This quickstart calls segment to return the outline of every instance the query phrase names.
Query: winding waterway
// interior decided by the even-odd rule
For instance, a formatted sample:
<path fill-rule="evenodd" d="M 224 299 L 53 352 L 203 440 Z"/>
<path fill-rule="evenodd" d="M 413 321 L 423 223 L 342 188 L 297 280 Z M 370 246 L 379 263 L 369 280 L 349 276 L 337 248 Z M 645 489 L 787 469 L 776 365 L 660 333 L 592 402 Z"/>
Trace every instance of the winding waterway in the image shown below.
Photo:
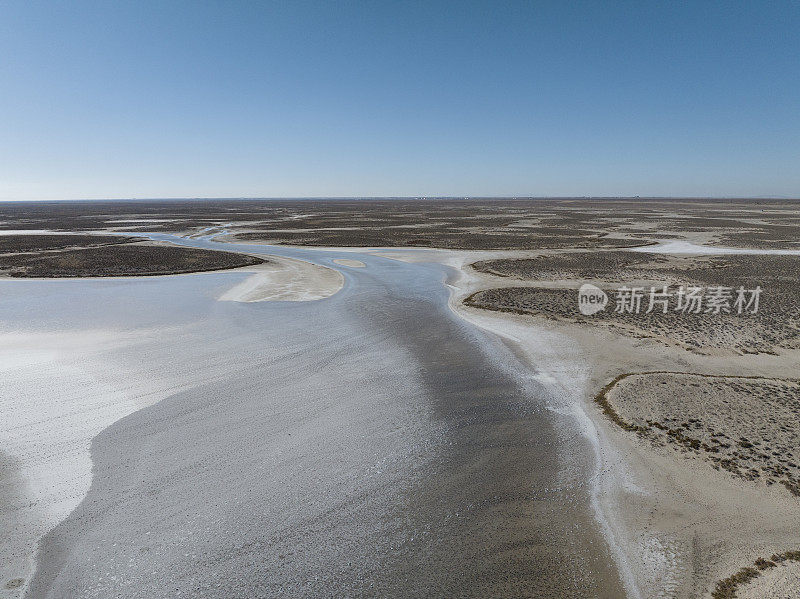
<path fill-rule="evenodd" d="M 410 264 L 364 253 L 244 245 L 152 235 L 156 238 L 190 246 L 278 255 L 306 260 L 342 271 L 346 284 L 330 298 L 308 302 L 219 303 L 215 297 L 245 276 L 235 272 L 139 279 L 3 282 L 2 330 L 34 335 L 37 331 L 157 331 L 145 341 L 108 352 L 108 359 L 141 376 L 127 387 L 164 380 L 157 402 L 143 401 L 94 435 L 90 446 L 92 483 L 77 507 L 41 540 L 33 580 L 26 580 L 26 597 L 620 597 L 625 595 L 590 506 L 591 447 L 568 418 L 551 409 L 546 391 L 500 340 L 472 326 L 449 310 L 446 268 L 436 264 Z M 57 396 L 60 390 L 39 380 L 30 393 Z M 354 270 L 333 263 L 351 257 L 366 264 Z M 1 451 L 22 452 L 24 438 Z"/>

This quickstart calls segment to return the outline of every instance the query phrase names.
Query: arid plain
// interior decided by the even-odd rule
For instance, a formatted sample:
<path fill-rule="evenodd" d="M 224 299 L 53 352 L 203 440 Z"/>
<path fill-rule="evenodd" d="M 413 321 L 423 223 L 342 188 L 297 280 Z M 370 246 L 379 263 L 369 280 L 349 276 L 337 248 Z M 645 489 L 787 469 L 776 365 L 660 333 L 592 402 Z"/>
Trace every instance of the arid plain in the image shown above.
<path fill-rule="evenodd" d="M 381 410 L 398 410 L 412 450 L 397 440 L 389 484 L 404 488 L 404 510 L 385 507 L 380 482 L 366 489 L 383 513 L 399 519 L 418 509 L 419 521 L 407 530 L 425 531 L 421 545 L 386 546 L 368 569 L 327 575 L 333 589 L 369 597 L 370 587 L 352 586 L 355 579 L 373 578 L 378 593 L 424 597 L 432 589 L 403 580 L 426 554 L 425 574 L 453 573 L 437 590 L 469 596 L 730 597 L 800 597 L 800 202 L 782 200 L 510 199 L 264 200 L 0 203 L 0 272 L 23 298 L 25 283 L 49 284 L 46 279 L 120 279 L 133 286 L 138 277 L 214 281 L 215 301 L 307 300 L 307 318 L 340 317 L 332 297 L 351 307 L 355 332 L 358 315 L 387 346 L 375 346 L 373 359 L 386 370 L 393 359 L 419 365 L 432 416 L 419 416 L 405 392 L 370 379 L 370 391 L 381 397 Z M 69 588 L 79 597 L 116 590 L 114 586 L 80 586 L 80 553 L 103 528 L 84 533 L 81 527 L 98 516 L 111 491 L 102 489 L 37 525 L 24 527 L 31 538 L 13 549 L 30 561 L 30 547 L 38 544 L 39 572 L 5 569 L 4 596 L 55 596 Z M 760 289 L 759 305 L 738 311 L 732 294 L 725 310 L 647 309 L 649 289 Z M 84 436 L 103 451 L 103 479 L 83 477 L 95 487 L 111 486 L 127 463 L 108 459 L 117 415 L 88 428 Z M 26 388 L 26 397 L 46 402 L 54 381 L 23 374 L 10 359 L 3 409 L 17 410 L 11 394 Z M 588 282 L 605 291 L 610 299 L 604 311 L 589 315 L 578 311 L 578 288 Z M 1 317 L 8 355 L 35 343 L 7 314 L 28 314 L 18 307 Z M 478 580 L 453 565 L 437 542 L 452 547 L 463 564 L 489 562 L 494 578 Z M 27 440 L 18 427 L 3 425 L 0 450 L 12 464 Z M 162 372 L 145 405 L 169 405 L 175 381 Z M 26 515 L 24 498 L 3 508 L 3 527 L 17 532 Z M 641 310 L 614 310 L 621 288 L 644 289 Z M 354 438 L 386 433 L 372 414 L 357 426 L 337 430 Z M 349 350 L 370 368 L 366 346 L 332 348 L 334 359 L 317 348 L 318 360 L 347 360 Z M 437 456 L 415 486 L 399 472 L 424 456 Z M 320 590 L 295 577 L 270 592 L 311 596 Z M 440 336 L 405 323 L 421 319 L 428 305 Z M 543 564 L 571 579 L 564 587 L 547 586 Z M 319 568 L 348 554 L 341 548 L 314 555 Z M 226 329 L 222 320 L 211 326 L 224 340 L 200 339 L 224 353 Z M 378 326 L 382 298 L 391 299 L 391 324 Z M 13 467 L 3 468 L 5 496 L 18 485 Z M 312 337 L 298 329 L 291 351 L 302 353 Z M 562 538 L 569 518 L 577 518 L 585 533 Z M 122 390 L 107 383 L 96 402 L 111 402 Z M 436 284 L 458 327 L 438 312 Z M 376 575 L 383 558 L 396 575 L 389 583 Z M 340 543 L 350 520 L 331 516 Z M 177 419 L 192 404 L 185 396 L 171 405 Z M 211 352 L 203 357 L 218 378 L 226 376 Z M 181 283 L 180 293 L 211 293 L 199 284 Z M 301 398 L 326 391 L 323 376 Z M 124 419 L 123 437 L 145 424 Z M 459 509 L 471 510 L 477 497 L 481 509 L 460 520 Z M 259 404 L 237 402 L 252 418 Z M 280 567 L 271 565 L 262 572 L 280 580 Z M 155 363 L 138 373 L 155 381 Z M 282 463 L 285 480 L 299 462 Z M 448 377 L 466 372 L 472 377 L 455 384 Z M 284 414 L 289 406 L 279 401 L 268 408 Z M 330 473 L 334 463 L 309 461 Z M 559 496 L 565 480 L 577 490 Z M 279 387 L 294 394 L 290 377 Z M 306 419 L 320 416 L 305 403 Z M 308 578 L 320 573 L 304 563 Z M 313 482 L 300 485 L 313 497 Z M 237 327 L 248 316 L 236 311 Z M 370 414 L 351 404 L 351 413 Z M 353 456 L 353 477 L 361 463 Z"/>

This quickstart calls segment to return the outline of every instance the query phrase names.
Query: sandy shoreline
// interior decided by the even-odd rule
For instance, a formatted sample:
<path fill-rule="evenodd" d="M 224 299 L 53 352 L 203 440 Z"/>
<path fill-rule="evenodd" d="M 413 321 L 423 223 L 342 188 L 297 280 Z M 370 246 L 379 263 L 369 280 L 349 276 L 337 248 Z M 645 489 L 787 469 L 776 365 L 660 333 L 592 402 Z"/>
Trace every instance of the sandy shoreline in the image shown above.
<path fill-rule="evenodd" d="M 467 268 L 473 261 L 508 256 L 509 252 L 462 252 L 431 249 L 426 257 L 417 251 L 383 250 L 381 255 L 407 261 L 433 260 L 453 267 L 459 274 L 449 282 L 452 310 L 464 319 L 509 341 L 552 392 L 565 398 L 565 409 L 573 410 L 576 420 L 589 424 L 583 433 L 592 439 L 598 461 L 594 497 L 598 520 L 616 560 L 630 597 L 690 598 L 710 595 L 717 582 L 753 565 L 756 559 L 800 548 L 797 524 L 800 520 L 800 503 L 779 486 L 768 488 L 732 478 L 728 473 L 716 471 L 699 459 L 689 459 L 627 434 L 605 417 L 592 400 L 597 391 L 618 374 L 667 368 L 679 371 L 761 375 L 785 377 L 787 372 L 800 372 L 800 358 L 795 351 L 773 356 L 699 356 L 647 340 L 632 339 L 602 329 L 500 312 L 490 312 L 462 305 L 462 299 L 477 290 L 504 284 L 502 280 Z M 750 597 L 795 597 L 800 590 L 791 582 L 800 570 L 796 562 L 775 568 L 739 589 L 739 595 Z M 765 595 L 769 588 L 776 594 Z M 697 253 L 696 248 L 682 248 Z"/>
<path fill-rule="evenodd" d="M 747 357 L 696 357 L 684 351 L 576 325 L 550 323 L 542 319 L 507 314 L 487 315 L 461 305 L 455 298 L 454 309 L 477 324 L 506 337 L 511 333 L 531 355 L 531 365 L 541 367 L 543 357 L 530 337 L 540 337 L 543 330 L 576 342 L 579 355 L 562 355 L 560 367 L 565 368 L 572 362 L 574 369 L 568 380 L 598 434 L 602 476 L 598 478 L 597 499 L 614 547 L 620 551 L 620 568 L 627 571 L 631 597 L 691 597 L 708 596 L 717 582 L 754 563 L 759 558 L 797 548 L 800 505 L 781 488 L 763 489 L 716 471 L 705 464 L 652 448 L 645 442 L 625 434 L 601 414 L 591 402 L 592 397 L 608 380 L 621 373 L 656 370 L 664 366 L 686 371 L 783 376 L 788 372 L 800 372 L 798 356 L 762 356 L 753 361 Z M 482 286 L 479 277 L 468 279 L 468 285 L 458 290 L 457 299 Z M 759 579 L 743 590 L 754 592 L 768 581 Z M 773 586 L 786 590 L 788 578 Z M 792 575 L 789 566 L 783 576 Z"/>

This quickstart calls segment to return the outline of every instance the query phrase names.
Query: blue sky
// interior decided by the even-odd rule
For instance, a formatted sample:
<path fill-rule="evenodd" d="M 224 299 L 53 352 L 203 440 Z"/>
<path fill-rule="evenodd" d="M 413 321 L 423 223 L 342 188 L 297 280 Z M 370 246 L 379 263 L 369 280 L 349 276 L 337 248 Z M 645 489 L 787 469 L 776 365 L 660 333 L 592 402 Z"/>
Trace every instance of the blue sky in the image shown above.
<path fill-rule="evenodd" d="M 800 2 L 301 2 L 0 2 L 0 199 L 156 197 L 503 195 L 800 196 Z"/>

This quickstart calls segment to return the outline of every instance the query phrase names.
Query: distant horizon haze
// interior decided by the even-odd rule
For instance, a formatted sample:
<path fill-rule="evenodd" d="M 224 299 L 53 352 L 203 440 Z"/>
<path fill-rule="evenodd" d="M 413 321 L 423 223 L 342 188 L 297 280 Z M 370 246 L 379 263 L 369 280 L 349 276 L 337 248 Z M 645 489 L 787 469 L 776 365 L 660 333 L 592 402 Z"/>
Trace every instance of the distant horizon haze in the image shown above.
<path fill-rule="evenodd" d="M 328 197 L 317 196 L 271 197 L 266 196 L 240 197 L 177 197 L 127 198 L 59 198 L 27 199 L 0 199 L 0 203 L 99 202 L 153 202 L 184 201 L 188 202 L 217 201 L 374 201 L 414 200 L 423 201 L 448 200 L 477 201 L 526 200 L 554 200 L 558 201 L 583 200 L 612 201 L 616 200 L 647 201 L 734 201 L 800 201 L 800 196 L 332 196 Z"/>

